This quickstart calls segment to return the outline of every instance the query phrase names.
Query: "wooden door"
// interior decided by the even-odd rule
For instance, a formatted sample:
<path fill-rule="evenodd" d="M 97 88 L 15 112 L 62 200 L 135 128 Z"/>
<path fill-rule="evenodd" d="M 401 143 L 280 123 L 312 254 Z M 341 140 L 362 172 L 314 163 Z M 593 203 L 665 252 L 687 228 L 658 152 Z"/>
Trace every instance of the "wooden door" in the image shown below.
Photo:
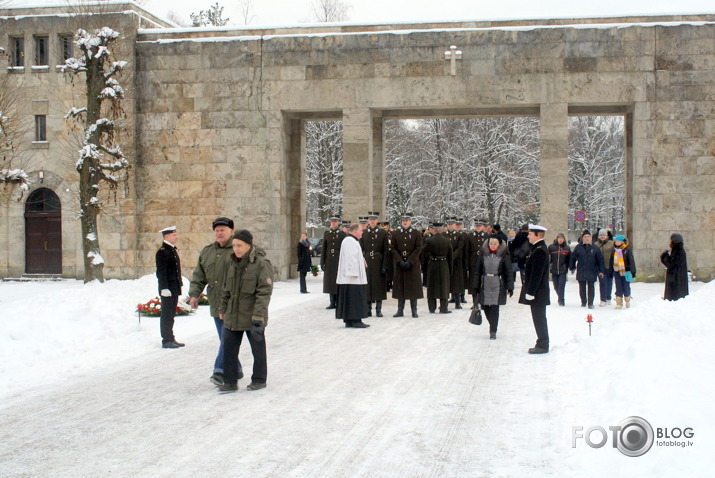
<path fill-rule="evenodd" d="M 61 214 L 61 206 L 58 196 L 52 191 L 44 188 L 35 191 L 28 197 L 25 208 L 26 254 L 26 274 L 61 274 L 62 270 Z"/>

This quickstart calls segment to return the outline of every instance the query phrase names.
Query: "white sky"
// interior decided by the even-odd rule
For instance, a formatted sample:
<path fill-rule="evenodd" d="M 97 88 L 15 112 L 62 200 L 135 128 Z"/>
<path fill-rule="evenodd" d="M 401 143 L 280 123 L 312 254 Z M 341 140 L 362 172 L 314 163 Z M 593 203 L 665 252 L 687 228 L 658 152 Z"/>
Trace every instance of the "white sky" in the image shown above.
<path fill-rule="evenodd" d="M 688 13 L 715 13 L 715 2 L 711 0 L 599 0 L 587 2 L 579 0 L 407 0 L 342 0 L 351 6 L 349 22 L 354 23 L 386 23 L 445 20 L 466 20 L 608 16 L 640 14 Z M 311 16 L 313 0 L 252 0 L 254 20 L 250 25 L 282 25 L 306 22 Z M 209 8 L 216 0 L 145 0 L 145 5 L 150 11 L 163 16 L 171 9 L 189 22 L 189 13 Z M 231 24 L 242 25 L 238 8 L 239 0 L 218 0 L 224 8 L 224 17 L 229 17 Z"/>

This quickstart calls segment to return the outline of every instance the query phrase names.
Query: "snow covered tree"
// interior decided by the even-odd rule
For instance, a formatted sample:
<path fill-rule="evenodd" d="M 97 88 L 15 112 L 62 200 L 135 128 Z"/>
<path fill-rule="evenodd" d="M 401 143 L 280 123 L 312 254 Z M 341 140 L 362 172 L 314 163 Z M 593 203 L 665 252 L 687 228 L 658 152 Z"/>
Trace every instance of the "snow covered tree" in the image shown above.
<path fill-rule="evenodd" d="M 18 89 L 9 84 L 9 79 L 6 74 L 0 80 L 0 184 L 7 188 L 12 185 L 18 185 L 22 193 L 28 189 L 31 182 L 25 170 L 27 166 L 24 152 L 21 146 L 21 138 L 28 133 L 29 127 L 17 110 L 17 103 L 20 97 Z"/>
<path fill-rule="evenodd" d="M 624 230 L 625 167 L 624 160 L 625 142 L 623 116 L 581 116 L 569 118 L 569 210 L 572 229 L 577 227 L 573 222 L 573 214 L 579 210 L 587 213 L 588 220 L 577 226 L 604 227 L 612 224 L 616 230 Z"/>
<path fill-rule="evenodd" d="M 224 26 L 228 24 L 230 18 L 223 18 L 223 13 L 224 7 L 220 6 L 218 2 L 213 5 L 207 10 L 202 10 L 198 13 L 191 13 L 190 16 L 194 27 L 213 26 Z"/>
<path fill-rule="evenodd" d="M 119 33 L 106 26 L 91 33 L 79 28 L 75 35 L 75 41 L 81 54 L 78 58 L 68 58 L 62 70 L 76 75 L 85 74 L 86 105 L 79 108 L 73 106 L 65 118 L 72 118 L 76 121 L 84 121 L 85 128 L 84 141 L 75 167 L 79 174 L 79 218 L 81 222 L 85 276 L 84 281 L 89 282 L 93 280 L 104 281 L 103 271 L 104 261 L 100 252 L 97 222 L 97 217 L 101 209 L 101 202 L 98 196 L 100 188 L 104 184 L 114 189 L 121 179 L 119 175 L 127 173 L 130 165 L 115 140 L 116 133 L 114 120 L 124 115 L 120 102 L 124 97 L 124 91 L 115 77 L 127 65 L 126 61 L 112 61 L 111 44 L 120 37 Z"/>
<path fill-rule="evenodd" d="M 343 158 L 342 141 L 343 123 L 338 121 L 313 121 L 306 123 L 306 180 L 307 222 L 309 227 L 318 227 L 325 226 L 329 217 L 333 214 L 342 214 L 343 186 Z"/>

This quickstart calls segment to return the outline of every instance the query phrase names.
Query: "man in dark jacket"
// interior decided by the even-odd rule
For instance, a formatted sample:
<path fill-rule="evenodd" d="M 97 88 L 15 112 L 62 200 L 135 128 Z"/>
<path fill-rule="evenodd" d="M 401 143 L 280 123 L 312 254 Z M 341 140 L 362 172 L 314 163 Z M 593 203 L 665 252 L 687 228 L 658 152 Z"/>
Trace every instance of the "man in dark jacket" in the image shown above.
<path fill-rule="evenodd" d="M 398 299 L 398 309 L 394 317 L 403 317 L 405 301 L 409 299 L 413 318 L 417 318 L 417 300 L 423 297 L 423 291 L 421 282 L 420 255 L 422 248 L 422 234 L 412 227 L 412 213 L 408 212 L 402 216 L 401 227 L 393 232 L 392 251 L 392 259 L 394 263 L 394 269 L 392 297 Z"/>
<path fill-rule="evenodd" d="M 159 231 L 163 234 L 163 243 L 157 252 L 155 259 L 159 293 L 161 297 L 161 305 L 160 328 L 163 348 L 178 348 L 186 345 L 176 341 L 173 332 L 173 328 L 179 296 L 181 294 L 182 280 L 179 255 L 176 246 L 178 237 L 175 225 Z"/>
<path fill-rule="evenodd" d="M 388 233 L 383 229 L 378 226 L 378 212 L 369 212 L 368 219 L 368 226 L 363 232 L 360 242 L 367 267 L 367 288 L 368 316 L 371 316 L 372 303 L 375 302 L 375 311 L 377 317 L 382 317 L 382 303 L 387 297 L 387 265 L 391 258 L 389 254 L 389 246 Z"/>
<path fill-rule="evenodd" d="M 340 251 L 341 244 L 346 235 L 343 231 L 339 230 L 340 219 L 337 215 L 329 218 L 330 224 L 330 229 L 324 233 L 323 243 L 323 247 L 321 255 L 321 268 L 324 272 L 323 279 L 323 293 L 329 294 L 330 300 L 329 306 L 325 309 L 336 309 L 336 304 L 338 287 L 336 282 Z"/>
<path fill-rule="evenodd" d="M 474 287 L 476 276 L 476 270 L 478 259 L 480 255 L 481 248 L 488 236 L 485 230 L 487 223 L 486 219 L 480 219 L 474 218 L 474 230 L 465 236 L 465 257 L 468 258 L 469 277 L 467 282 L 469 292 L 472 296 L 474 307 L 477 302 L 477 291 Z"/>
<path fill-rule="evenodd" d="M 425 240 L 424 253 L 429 259 L 427 270 L 427 295 L 429 312 L 434 313 L 436 309 L 437 298 L 440 300 L 440 313 L 452 313 L 447 308 L 447 303 L 450 291 L 450 278 L 452 275 L 453 259 L 453 253 L 451 243 L 447 236 L 444 233 L 445 230 L 442 223 L 432 223 L 437 233 L 432 237 Z"/>
<path fill-rule="evenodd" d="M 516 264 L 520 272 L 522 287 L 525 280 L 524 274 L 524 270 L 526 259 L 531 249 L 531 248 L 528 238 L 529 233 L 527 224 L 523 224 L 513 240 L 509 244 L 509 252 L 512 259 Z"/>
<path fill-rule="evenodd" d="M 594 308 L 595 286 L 596 279 L 604 277 L 605 272 L 604 259 L 599 248 L 592 243 L 592 237 L 589 230 L 585 230 L 581 237 L 582 243 L 577 245 L 573 253 L 570 258 L 569 268 L 572 273 L 576 273 L 576 277 L 579 283 L 579 290 L 581 301 L 581 307 Z"/>
<path fill-rule="evenodd" d="M 528 240 L 531 245 L 531 251 L 526 260 L 524 274 L 525 281 L 522 287 L 520 296 L 519 303 L 529 305 L 531 309 L 532 318 L 537 336 L 536 346 L 527 350 L 531 354 L 544 354 L 549 352 L 549 339 L 546 312 L 546 306 L 550 304 L 549 276 L 549 255 L 544 240 L 544 236 L 547 229 L 539 225 L 529 224 L 528 229 Z"/>
<path fill-rule="evenodd" d="M 198 262 L 193 272 L 189 290 L 190 304 L 193 309 L 197 309 L 200 296 L 206 286 L 210 309 L 210 313 L 214 320 L 220 342 L 218 352 L 214 364 L 214 371 L 210 378 L 211 382 L 217 385 L 223 384 L 223 343 L 222 336 L 224 328 L 223 322 L 219 317 L 218 308 L 222 293 L 225 277 L 233 252 L 231 244 L 231 238 L 233 234 L 234 223 L 232 219 L 225 217 L 217 217 L 212 224 L 215 241 L 203 248 L 200 254 Z M 241 365 L 239 360 L 239 375 L 242 376 Z"/>
<path fill-rule="evenodd" d="M 670 247 L 661 254 L 660 261 L 666 268 L 665 286 L 664 299 L 674 301 L 689 295 L 688 276 L 688 270 L 686 252 L 684 248 L 684 240 L 682 235 L 678 233 L 673 233 L 670 237 Z"/>
<path fill-rule="evenodd" d="M 464 276 L 464 264 L 463 259 L 465 239 L 464 235 L 457 231 L 457 217 L 451 217 L 446 220 L 448 230 L 444 234 L 450 241 L 452 248 L 453 265 L 452 265 L 450 281 L 450 290 L 452 297 L 449 302 L 455 302 L 455 309 L 461 309 L 462 298 L 465 289 Z"/>

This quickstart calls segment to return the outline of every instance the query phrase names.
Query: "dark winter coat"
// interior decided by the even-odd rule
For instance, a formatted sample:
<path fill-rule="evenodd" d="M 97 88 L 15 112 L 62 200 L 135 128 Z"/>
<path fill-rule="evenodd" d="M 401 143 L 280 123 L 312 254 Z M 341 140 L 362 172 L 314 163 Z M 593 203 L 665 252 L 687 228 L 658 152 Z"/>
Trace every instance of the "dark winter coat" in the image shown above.
<path fill-rule="evenodd" d="M 473 231 L 465 235 L 465 255 L 468 259 L 469 275 L 467 284 L 470 293 L 473 293 L 477 263 L 483 243 L 488 236 L 487 232 L 479 232 Z"/>
<path fill-rule="evenodd" d="M 162 289 L 168 289 L 174 297 L 181 295 L 181 288 L 183 284 L 181 273 L 180 259 L 176 247 L 166 242 L 164 242 L 157 252 L 155 257 L 156 265 L 156 274 L 158 281 L 158 289 L 160 294 Z"/>
<path fill-rule="evenodd" d="M 231 241 L 227 241 L 227 244 L 223 248 L 215 241 L 202 249 L 198 262 L 193 272 L 188 296 L 198 298 L 206 286 L 208 299 L 210 306 L 210 314 L 213 318 L 218 316 L 218 307 L 221 298 L 225 276 L 233 254 Z"/>
<path fill-rule="evenodd" d="M 524 267 L 525 282 L 522 286 L 519 301 L 522 304 L 540 306 L 546 306 L 550 304 L 549 271 L 549 256 L 547 247 L 543 239 L 532 245 L 531 246 L 531 251 L 526 260 Z M 525 298 L 527 294 L 535 297 L 532 301 Z"/>
<path fill-rule="evenodd" d="M 224 314 L 224 327 L 233 331 L 244 331 L 252 329 L 252 321 L 262 322 L 265 327 L 268 320 L 268 309 L 273 289 L 273 271 L 271 263 L 266 259 L 264 250 L 253 246 L 243 258 L 239 259 L 234 255 L 231 259 L 226 278 L 219 307 L 219 313 Z"/>
<path fill-rule="evenodd" d="M 523 270 L 528 256 L 531 250 L 531 245 L 528 240 L 528 232 L 524 231 L 518 231 L 514 238 L 509 244 L 509 252 L 514 262 L 517 262 L 519 269 Z"/>
<path fill-rule="evenodd" d="M 665 251 L 661 254 L 660 259 L 661 263 L 666 267 L 665 288 L 664 299 L 673 301 L 687 296 L 689 293 L 687 257 L 684 249 L 682 243 L 675 243 L 671 251 Z"/>
<path fill-rule="evenodd" d="M 337 229 L 330 229 L 324 233 L 323 243 L 323 247 L 321 255 L 321 266 L 324 270 L 323 283 L 323 293 L 336 294 L 338 289 L 336 281 L 342 240 L 346 237 L 345 233 Z"/>
<path fill-rule="evenodd" d="M 379 227 L 373 228 L 368 227 L 363 233 L 360 243 L 363 250 L 363 254 L 367 265 L 367 301 L 386 300 L 387 296 L 387 266 L 391 258 L 389 254 L 389 248 L 388 233 Z"/>
<path fill-rule="evenodd" d="M 550 272 L 553 274 L 563 274 L 567 272 L 569 268 L 571 250 L 568 244 L 566 242 L 560 245 L 555 239 L 554 243 L 548 246 L 548 250 L 550 258 Z"/>
<path fill-rule="evenodd" d="M 505 305 L 507 298 L 507 291 L 513 291 L 514 287 L 511 258 L 508 253 L 507 241 L 503 241 L 499 246 L 496 253 L 491 253 L 487 242 L 484 243 L 481 249 L 482 253 L 479 255 L 474 276 L 474 282 L 471 286 L 477 290 L 479 303 L 482 305 Z"/>
<path fill-rule="evenodd" d="M 628 246 L 622 248 L 624 261 L 625 271 L 630 271 L 634 279 L 635 279 L 637 271 L 635 259 L 632 252 Z M 613 252 L 611 254 L 610 258 L 607 262 L 610 266 L 611 271 L 615 274 L 618 273 L 613 270 L 616 258 L 616 250 L 620 248 L 614 246 Z M 621 275 L 625 275 L 624 271 Z"/>
<path fill-rule="evenodd" d="M 392 250 L 391 248 L 393 267 L 393 284 L 392 297 L 399 300 L 417 299 L 423 298 L 422 277 L 421 272 L 420 255 L 422 248 L 422 234 L 414 228 L 404 229 L 401 227 L 392 232 Z M 399 264 L 404 261 L 410 264 L 409 268 L 405 270 Z"/>
<path fill-rule="evenodd" d="M 310 244 L 306 239 L 305 243 L 301 240 L 297 245 L 297 252 L 298 262 L 297 271 L 302 272 L 307 272 L 311 271 L 312 263 L 310 251 Z"/>
<path fill-rule="evenodd" d="M 578 244 L 571 255 L 570 260 L 569 268 L 572 272 L 576 270 L 576 277 L 578 281 L 596 282 L 600 273 L 605 273 L 604 260 L 599 248 L 593 244 Z"/>
<path fill-rule="evenodd" d="M 448 298 L 450 293 L 450 277 L 452 276 L 453 258 L 453 253 L 451 243 L 447 236 L 442 234 L 437 234 L 425 241 L 424 253 L 429 259 L 427 267 L 427 298 L 431 299 Z"/>
<path fill-rule="evenodd" d="M 444 234 L 451 242 L 453 258 L 453 266 L 450 279 L 450 292 L 456 294 L 463 294 L 465 289 L 464 274 L 464 252 L 465 236 L 461 233 L 455 230 L 453 231 L 448 231 Z"/>

